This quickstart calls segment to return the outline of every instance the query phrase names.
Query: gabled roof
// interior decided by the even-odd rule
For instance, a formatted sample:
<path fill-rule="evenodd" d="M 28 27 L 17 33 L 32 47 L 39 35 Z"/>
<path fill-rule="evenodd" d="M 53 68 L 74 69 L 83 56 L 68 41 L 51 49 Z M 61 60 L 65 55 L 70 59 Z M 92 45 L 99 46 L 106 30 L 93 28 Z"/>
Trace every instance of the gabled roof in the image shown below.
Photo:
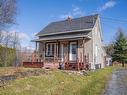
<path fill-rule="evenodd" d="M 49 35 L 54 34 L 65 33 L 74 31 L 87 30 L 92 29 L 94 26 L 98 16 L 98 14 L 93 15 L 87 16 L 86 16 L 78 18 L 72 19 L 70 21 L 66 20 L 61 21 L 53 22 L 48 25 L 42 30 L 37 34 L 35 35 L 38 36 Z"/>

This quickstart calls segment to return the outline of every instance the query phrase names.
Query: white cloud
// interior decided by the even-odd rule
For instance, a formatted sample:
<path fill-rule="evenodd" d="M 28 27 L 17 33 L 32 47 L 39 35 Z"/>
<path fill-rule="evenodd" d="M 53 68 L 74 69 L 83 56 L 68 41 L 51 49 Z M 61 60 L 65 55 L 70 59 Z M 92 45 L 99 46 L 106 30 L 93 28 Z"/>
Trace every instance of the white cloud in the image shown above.
<path fill-rule="evenodd" d="M 30 38 L 27 34 L 23 32 L 19 32 L 18 35 L 19 33 L 19 38 L 22 39 L 24 39 L 29 40 Z"/>
<path fill-rule="evenodd" d="M 73 12 L 77 11 L 81 9 L 78 7 L 74 7 L 73 11 L 75 11 Z"/>
<path fill-rule="evenodd" d="M 20 32 L 19 30 L 12 30 L 8 31 L 1 31 L 2 35 L 5 36 L 10 35 L 10 37 L 14 37 L 16 35 L 17 38 L 18 36 L 21 46 L 25 46 L 25 47 L 29 45 L 31 38 L 31 36 L 24 32 Z"/>
<path fill-rule="evenodd" d="M 103 6 L 99 8 L 99 11 L 101 11 L 114 7 L 116 5 L 116 1 L 112 0 L 111 0 L 107 2 L 103 5 Z"/>
<path fill-rule="evenodd" d="M 74 7 L 72 14 L 74 16 L 83 16 L 84 14 L 84 12 L 80 9 L 82 8 L 80 8 L 76 6 L 77 7 Z"/>
<path fill-rule="evenodd" d="M 17 35 L 18 36 L 20 40 L 22 40 L 26 39 L 26 40 L 30 39 L 28 35 L 26 33 L 17 31 L 18 30 L 14 30 L 10 31 L 1 31 L 1 33 L 5 36 L 9 34 L 13 36 L 13 35 Z"/>
<path fill-rule="evenodd" d="M 17 30 L 13 30 L 8 33 L 11 33 L 13 35 L 15 35 L 16 32 L 16 34 L 19 38 L 21 40 L 30 40 L 30 39 L 29 35 L 23 32 L 21 32 Z"/>
<path fill-rule="evenodd" d="M 15 32 L 18 37 L 20 41 L 21 46 L 25 47 L 29 45 L 31 38 L 29 34 L 28 36 L 28 34 L 24 32 L 20 32 L 19 30 L 13 30 L 8 32 L 11 33 L 13 35 L 15 35 Z"/>
<path fill-rule="evenodd" d="M 65 19 L 69 16 L 70 17 L 76 17 L 83 16 L 84 15 L 84 11 L 82 11 L 80 7 L 73 5 L 72 6 L 72 10 L 69 12 L 65 14 L 61 15 L 60 14 L 60 18 Z"/>

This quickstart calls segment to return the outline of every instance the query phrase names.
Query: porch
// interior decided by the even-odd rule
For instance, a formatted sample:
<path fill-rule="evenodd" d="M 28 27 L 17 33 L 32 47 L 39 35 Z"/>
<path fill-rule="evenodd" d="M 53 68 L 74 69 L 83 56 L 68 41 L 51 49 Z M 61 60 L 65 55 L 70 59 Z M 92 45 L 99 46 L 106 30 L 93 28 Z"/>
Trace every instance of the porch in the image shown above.
<path fill-rule="evenodd" d="M 90 30 L 85 31 L 85 33 L 83 29 L 83 31 L 73 31 L 65 33 L 55 34 L 50 35 L 46 34 L 44 35 L 40 35 L 38 39 L 34 40 L 33 40 L 36 44 L 35 60 L 34 61 L 32 57 L 32 62 L 43 62 L 43 67 L 46 68 L 57 68 L 67 70 L 82 70 L 87 68 L 90 67 L 89 58 L 93 58 L 91 57 L 89 57 L 92 49 L 91 44 L 92 44 L 91 39 L 91 34 Z M 91 49 L 88 49 L 89 48 Z"/>
<path fill-rule="evenodd" d="M 87 66 L 88 68 L 89 62 L 89 55 L 88 57 L 85 53 L 85 42 L 89 41 L 91 39 L 85 38 L 87 37 L 83 37 L 81 38 L 69 39 L 65 39 L 59 40 L 61 39 L 55 40 L 44 40 L 36 41 L 36 54 L 39 55 L 39 59 L 43 62 L 44 66 L 44 68 L 57 68 L 67 70 L 81 70 L 86 69 Z"/>

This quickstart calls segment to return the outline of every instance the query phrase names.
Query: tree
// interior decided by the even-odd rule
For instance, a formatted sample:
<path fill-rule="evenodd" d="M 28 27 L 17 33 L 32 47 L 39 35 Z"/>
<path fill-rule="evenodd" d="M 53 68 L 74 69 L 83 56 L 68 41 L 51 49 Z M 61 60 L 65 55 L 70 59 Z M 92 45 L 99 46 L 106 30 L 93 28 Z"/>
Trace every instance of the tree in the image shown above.
<path fill-rule="evenodd" d="M 19 64 L 19 59 L 20 61 L 18 54 L 19 52 L 18 51 L 20 48 L 20 43 L 19 34 L 16 32 L 14 32 L 12 38 L 12 44 L 13 50 L 14 48 L 16 50 L 15 54 L 16 52 L 15 56 L 16 54 L 14 62 L 14 66 L 17 67 Z"/>
<path fill-rule="evenodd" d="M 20 59 L 18 55 L 19 55 L 18 52 L 19 54 L 20 46 L 20 40 L 18 32 L 11 32 L 4 31 L 0 32 L 0 38 L 1 36 L 0 43 L 0 66 L 6 66 L 4 67 L 9 66 L 11 66 L 13 63 L 13 66 L 17 66 L 20 65 L 19 62 Z"/>
<path fill-rule="evenodd" d="M 11 35 L 12 34 L 8 32 L 4 32 L 4 39 L 3 44 L 5 47 L 9 47 L 11 43 L 11 38 L 12 40 Z"/>
<path fill-rule="evenodd" d="M 11 39 L 12 48 L 17 49 L 20 47 L 20 40 L 18 32 L 14 32 L 13 34 L 12 32 L 12 41 Z"/>
<path fill-rule="evenodd" d="M 127 59 L 127 40 L 125 36 L 124 37 L 124 33 L 122 29 L 119 29 L 118 31 L 118 35 L 115 42 L 114 43 L 114 47 L 113 45 L 114 51 L 114 52 L 112 56 L 114 62 L 115 61 L 122 63 L 123 68 L 124 66 L 124 64 Z"/>
<path fill-rule="evenodd" d="M 105 45 L 106 54 L 109 56 L 113 56 L 111 55 L 115 52 L 114 51 L 113 43 L 108 44 L 106 47 Z"/>
<path fill-rule="evenodd" d="M 2 65 L 0 66 L 10 66 L 7 64 L 13 64 L 11 63 L 15 60 L 16 56 L 16 49 L 15 45 L 16 46 L 18 42 L 18 38 L 16 38 L 17 36 L 12 34 L 12 33 L 5 31 L 5 30 L 9 28 L 7 27 L 13 24 L 15 24 L 15 20 L 17 9 L 16 4 L 16 0 L 0 0 L 0 62 Z"/>
<path fill-rule="evenodd" d="M 0 0 L 0 29 L 1 31 L 4 27 L 5 28 L 6 25 L 14 24 L 15 23 L 16 9 L 16 0 Z"/>
<path fill-rule="evenodd" d="M 0 45 L 4 44 L 3 43 L 4 37 L 3 31 L 1 31 L 0 34 Z"/>

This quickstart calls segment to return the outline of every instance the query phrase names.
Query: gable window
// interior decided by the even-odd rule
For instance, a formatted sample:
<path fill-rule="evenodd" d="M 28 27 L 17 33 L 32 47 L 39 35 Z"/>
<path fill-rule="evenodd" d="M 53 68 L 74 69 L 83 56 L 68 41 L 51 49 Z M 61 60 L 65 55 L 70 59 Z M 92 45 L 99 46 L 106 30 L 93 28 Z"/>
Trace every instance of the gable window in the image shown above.
<path fill-rule="evenodd" d="M 54 51 L 55 43 L 46 43 L 46 52 L 45 56 L 48 57 L 53 57 L 54 55 Z"/>

